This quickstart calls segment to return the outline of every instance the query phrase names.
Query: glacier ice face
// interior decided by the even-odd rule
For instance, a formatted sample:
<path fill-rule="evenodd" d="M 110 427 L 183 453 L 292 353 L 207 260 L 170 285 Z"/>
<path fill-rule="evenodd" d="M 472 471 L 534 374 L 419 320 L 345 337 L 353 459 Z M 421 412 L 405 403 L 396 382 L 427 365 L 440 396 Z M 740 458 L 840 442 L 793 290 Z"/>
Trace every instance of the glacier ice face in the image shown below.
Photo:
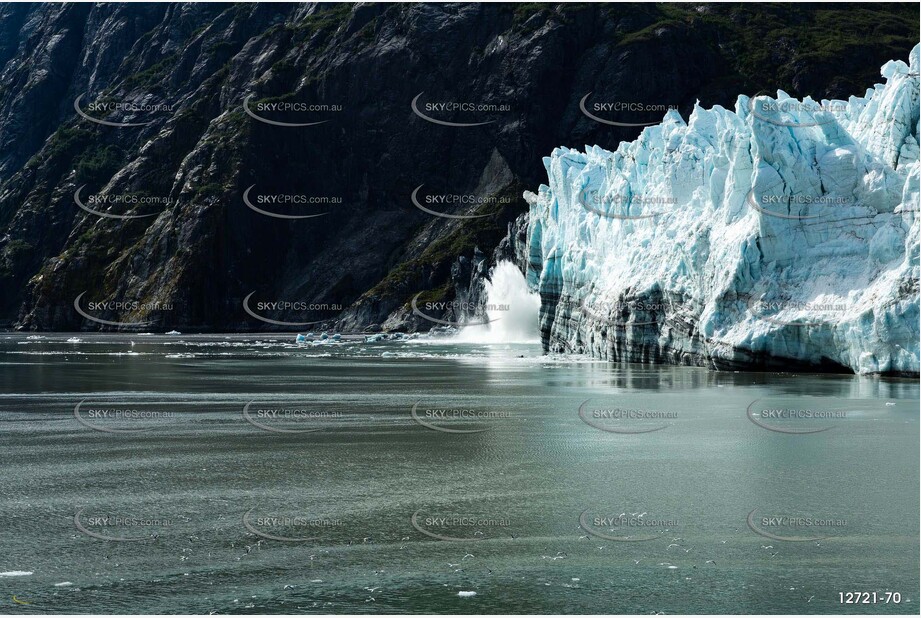
<path fill-rule="evenodd" d="M 550 183 L 524 195 L 530 205 L 528 282 L 541 293 L 540 329 L 546 349 L 580 351 L 611 360 L 705 365 L 717 368 L 800 368 L 917 375 L 919 371 L 919 103 L 919 48 L 914 47 L 908 63 L 890 60 L 880 71 L 885 82 L 845 101 L 796 100 L 780 90 L 775 97 L 740 95 L 733 110 L 695 107 L 687 123 L 672 110 L 659 125 L 646 128 L 634 142 L 622 142 L 613 153 L 594 145 L 583 152 L 559 147 L 544 161 Z"/>

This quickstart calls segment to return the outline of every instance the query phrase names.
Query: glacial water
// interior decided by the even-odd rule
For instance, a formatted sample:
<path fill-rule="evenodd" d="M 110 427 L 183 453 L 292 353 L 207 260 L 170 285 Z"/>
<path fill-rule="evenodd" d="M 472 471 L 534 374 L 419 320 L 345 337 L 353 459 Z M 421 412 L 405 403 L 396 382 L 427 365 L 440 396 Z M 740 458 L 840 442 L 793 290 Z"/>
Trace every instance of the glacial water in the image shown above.
<path fill-rule="evenodd" d="M 608 364 L 579 357 L 543 357 L 538 344 L 456 343 L 420 340 L 295 345 L 288 335 L 171 336 L 130 334 L 8 335 L 0 336 L 0 513 L 0 601 L 8 613 L 272 613 L 389 612 L 524 613 L 919 613 L 918 381 L 851 376 L 713 372 L 697 368 Z M 840 604 L 840 592 L 877 592 L 877 603 Z"/>

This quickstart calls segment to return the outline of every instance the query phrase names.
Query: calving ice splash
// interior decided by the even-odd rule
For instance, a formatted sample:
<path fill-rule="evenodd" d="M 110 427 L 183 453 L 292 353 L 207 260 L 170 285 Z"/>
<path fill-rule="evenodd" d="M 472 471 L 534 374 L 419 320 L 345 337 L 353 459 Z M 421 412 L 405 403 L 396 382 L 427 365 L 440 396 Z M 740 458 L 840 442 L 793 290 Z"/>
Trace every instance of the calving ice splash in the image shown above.
<path fill-rule="evenodd" d="M 526 343 L 539 341 L 538 318 L 540 307 L 540 296 L 528 288 L 527 282 L 516 266 L 512 262 L 504 261 L 497 264 L 485 286 L 485 312 L 486 318 L 479 323 L 465 327 L 458 334 L 456 340 L 461 342 L 484 343 Z"/>
<path fill-rule="evenodd" d="M 524 195 L 530 206 L 528 284 L 540 293 L 540 334 L 547 349 L 584 351 L 601 358 L 641 362 L 653 361 L 727 368 L 812 368 L 860 373 L 919 374 L 919 46 L 914 47 L 909 62 L 889 61 L 881 69 L 884 83 L 846 101 L 798 101 L 778 90 L 776 98 L 739 96 L 734 109 L 695 107 L 688 121 L 670 110 L 660 124 L 644 129 L 639 138 L 609 151 L 594 145 L 581 151 L 560 147 L 544 160 L 550 183 Z"/>

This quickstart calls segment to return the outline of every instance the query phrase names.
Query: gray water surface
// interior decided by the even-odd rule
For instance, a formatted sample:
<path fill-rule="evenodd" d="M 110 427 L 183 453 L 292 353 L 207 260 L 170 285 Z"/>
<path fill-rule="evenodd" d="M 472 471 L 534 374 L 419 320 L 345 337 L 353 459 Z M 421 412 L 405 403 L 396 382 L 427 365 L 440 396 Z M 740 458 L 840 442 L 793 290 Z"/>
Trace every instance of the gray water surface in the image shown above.
<path fill-rule="evenodd" d="M 174 335 L 0 335 L 0 514 L 0 602 L 3 613 L 382 613 L 919 613 L 919 387 L 917 381 L 836 375 L 720 373 L 697 368 L 610 364 L 577 357 L 545 357 L 537 345 L 487 345 L 424 341 L 352 342 L 298 346 L 286 335 L 179 336 Z M 877 592 L 877 603 L 840 604 L 839 592 Z"/>

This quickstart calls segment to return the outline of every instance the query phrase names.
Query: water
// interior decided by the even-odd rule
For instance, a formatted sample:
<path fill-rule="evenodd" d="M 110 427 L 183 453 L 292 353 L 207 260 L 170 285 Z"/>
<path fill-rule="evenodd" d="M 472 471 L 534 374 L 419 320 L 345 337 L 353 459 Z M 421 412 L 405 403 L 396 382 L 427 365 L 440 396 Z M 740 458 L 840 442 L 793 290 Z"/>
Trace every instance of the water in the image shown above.
<path fill-rule="evenodd" d="M 912 380 L 754 373 L 717 373 L 695 368 L 611 365 L 582 358 L 544 357 L 535 344 L 466 344 L 419 340 L 294 346 L 289 336 L 163 336 L 78 334 L 29 339 L 24 335 L 0 336 L 0 449 L 3 464 L 0 581 L 5 607 L 14 612 L 251 613 L 300 612 L 579 613 L 918 613 L 919 384 Z M 899 592 L 901 604 L 840 605 L 839 591 Z M 791 515 L 831 520 L 822 528 L 772 525 L 771 517 Z M 838 414 L 820 419 L 774 418 L 760 411 L 796 409 Z M 745 523 L 752 510 L 755 527 L 768 534 L 820 540 L 776 541 L 756 533 Z M 623 514 L 634 523 L 594 526 L 595 517 Z M 98 411 L 138 410 L 140 418 L 104 417 Z M 604 412 L 631 410 L 642 418 L 606 419 Z M 751 420 L 779 430 L 829 430 L 800 436 L 764 429 Z M 259 534 L 312 540 L 272 541 Z"/>

